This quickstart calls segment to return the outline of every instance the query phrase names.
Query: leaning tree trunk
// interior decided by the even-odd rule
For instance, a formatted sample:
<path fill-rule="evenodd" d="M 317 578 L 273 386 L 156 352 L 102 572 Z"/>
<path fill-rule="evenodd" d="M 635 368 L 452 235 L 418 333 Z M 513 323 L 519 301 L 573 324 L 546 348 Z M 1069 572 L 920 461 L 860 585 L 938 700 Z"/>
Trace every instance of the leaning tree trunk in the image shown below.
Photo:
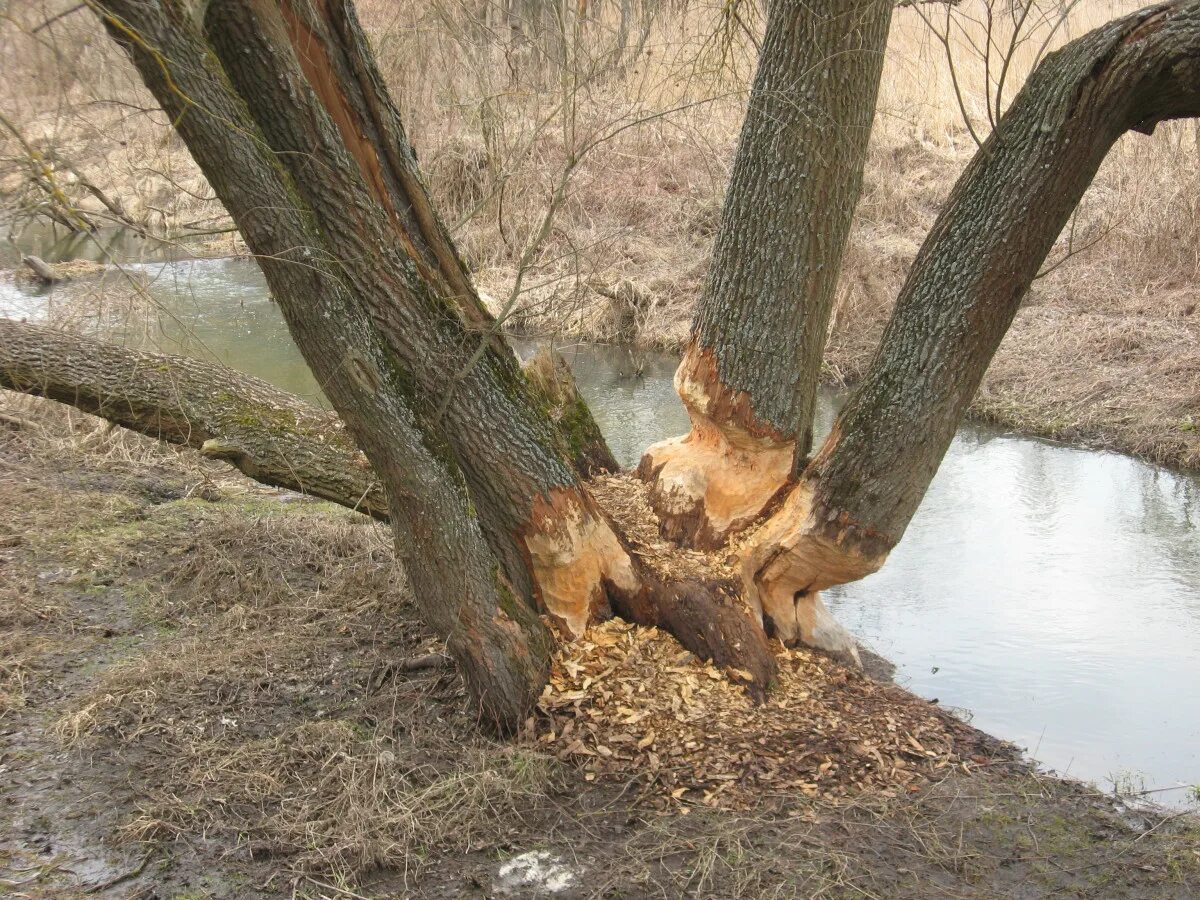
<path fill-rule="evenodd" d="M 822 356 L 843 253 L 860 190 L 893 0 L 781 0 L 771 4 L 763 46 L 717 235 L 709 277 L 692 326 L 690 342 L 676 376 L 676 386 L 691 418 L 691 433 L 650 447 L 639 472 L 652 483 L 652 500 L 668 538 L 712 548 L 760 514 L 811 450 L 813 415 Z"/>
<path fill-rule="evenodd" d="M 339 418 L 265 382 L 214 363 L 124 348 L 59 330 L 0 318 L 0 387 L 53 399 L 159 440 L 196 449 L 207 457 L 227 461 L 255 480 L 334 502 L 379 519 L 387 519 L 387 498 L 369 463 Z"/>
<path fill-rule="evenodd" d="M 540 689 L 547 661 L 544 629 L 532 611 L 540 608 L 567 636 L 577 636 L 592 619 L 616 611 L 644 611 L 661 591 L 646 576 L 582 485 L 571 462 L 596 434 L 586 407 L 578 403 L 569 433 L 551 420 L 544 398 L 531 389 L 478 297 L 422 186 L 410 146 L 347 0 L 211 0 L 202 26 L 184 0 L 97 2 L 104 25 L 128 52 L 256 254 L 298 346 L 384 485 L 399 549 L 427 617 L 446 637 L 488 719 L 504 730 L 516 726 Z M 742 667 L 770 672 L 770 658 Z"/>
<path fill-rule="evenodd" d="M 1161 121 L 1200 114 L 1200 1 L 1190 0 L 1152 7 L 1099 28 L 1048 57 L 1032 75 L 1011 108 L 960 179 L 914 263 L 868 373 L 838 417 L 827 440 L 778 511 L 757 534 L 743 556 L 743 575 L 748 594 L 779 637 L 836 647 L 845 639 L 816 592 L 876 571 L 899 540 L 924 495 L 990 361 L 1037 272 L 1113 143 L 1129 129 L 1149 133 Z"/>
<path fill-rule="evenodd" d="M 395 234 L 385 235 L 374 221 L 384 214 L 362 188 L 340 194 L 341 208 L 319 207 L 306 196 L 301 179 L 333 180 L 343 159 L 321 159 L 320 142 L 335 133 L 327 113 L 319 117 L 296 101 L 297 95 L 312 99 L 302 77 L 290 70 L 276 72 L 269 81 L 291 93 L 272 112 L 280 120 L 316 131 L 302 161 L 275 153 L 191 17 L 192 8 L 174 0 L 152 3 L 114 0 L 98 10 L 106 28 L 126 48 L 256 256 L 303 355 L 385 488 L 400 561 L 405 565 L 425 620 L 446 639 L 485 720 L 500 730 L 514 729 L 539 694 L 548 667 L 548 632 L 509 580 L 509 567 L 494 554 L 455 452 L 439 434 L 425 430 L 417 411 L 429 401 L 375 321 L 381 301 L 402 310 L 406 278 L 421 286 L 414 259 L 387 246 L 396 242 Z M 276 11 L 275 27 L 253 49 L 266 60 L 295 59 L 283 33 L 276 9 L 268 3 L 247 4 L 264 13 Z M 359 256 L 351 261 L 337 239 L 350 233 L 362 239 Z M 459 321 L 446 304 L 445 321 Z"/>
<path fill-rule="evenodd" d="M 198 450 L 205 456 L 226 461 L 254 480 L 330 501 L 381 520 L 388 519 L 387 499 L 365 456 L 351 438 L 338 414 L 315 406 L 264 381 L 217 364 L 191 358 L 127 348 L 58 329 L 0 318 L 0 387 L 52 399 L 158 440 Z M 536 354 L 523 368 L 532 390 L 544 400 L 553 417 L 579 430 L 583 402 L 569 368 L 562 357 L 547 350 Z M 574 462 L 579 475 L 588 477 L 617 468 L 597 431 L 582 447 Z"/>

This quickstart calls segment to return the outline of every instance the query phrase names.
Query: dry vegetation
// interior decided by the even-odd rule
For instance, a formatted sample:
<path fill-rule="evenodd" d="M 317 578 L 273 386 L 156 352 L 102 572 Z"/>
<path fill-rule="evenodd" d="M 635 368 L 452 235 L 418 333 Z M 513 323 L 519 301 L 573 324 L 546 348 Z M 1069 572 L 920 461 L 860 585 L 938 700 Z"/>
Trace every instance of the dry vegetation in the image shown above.
<path fill-rule="evenodd" d="M 405 669 L 438 649 L 411 614 L 385 532 L 342 511 L 250 485 L 234 473 L 47 404 L 4 394 L 0 408 L 0 796 L 0 885 L 31 896 L 65 896 L 103 886 L 175 896 L 458 896 L 489 893 L 499 859 L 548 846 L 584 874 L 577 896 L 988 896 L 1060 892 L 1074 895 L 1188 896 L 1200 889 L 1199 837 L 1189 819 L 1124 810 L 1082 788 L 1012 768 L 1004 751 L 920 701 L 805 652 L 787 656 L 785 690 L 762 712 L 659 634 L 611 623 L 558 657 L 555 678 L 523 743 L 501 746 L 478 736 L 455 674 L 436 664 Z M 612 12 L 574 41 L 514 41 L 505 24 L 476 22 L 461 3 L 359 2 L 434 189 L 480 282 L 516 329 L 678 347 L 700 289 L 752 67 L 744 31 L 723 13 L 738 7 L 750 32 L 759 25 L 751 3 L 634 3 L 623 54 Z M 1105 444 L 1183 466 L 1200 466 L 1196 291 L 1200 163 L 1191 124 L 1121 142 L 1057 250 L 1056 261 L 1096 241 L 1039 280 L 976 401 L 976 413 L 1019 429 Z M 3 6 L 0 183 L 14 230 L 34 215 L 129 221 L 173 240 L 199 234 L 236 250 L 225 216 L 173 133 L 84 11 L 38 26 L 75 4 L 48 0 Z M 910 260 L 972 148 L 939 39 L 913 8 L 898 11 L 868 173 L 827 357 L 829 379 L 850 382 L 864 369 Z M 963 0 L 949 38 L 964 104 L 977 131 L 989 120 L 979 45 L 981 0 Z M 1072 36 L 1135 4 L 1084 0 L 1050 43 Z M 1052 26 L 1033 18 L 1007 78 L 1010 98 Z M 730 741 L 706 727 L 716 717 L 730 725 Z M 767 729 L 774 749 L 750 747 Z M 639 551 L 654 554 L 651 528 Z"/>
<path fill-rule="evenodd" d="M 9 395 L 0 429 L 0 653 L 0 885 L 14 897 L 494 896 L 499 863 L 536 848 L 560 858 L 574 877 L 568 897 L 1026 896 L 1030 890 L 1100 896 L 1189 896 L 1200 887 L 1200 838 L 1191 819 L 1155 810 L 1132 811 L 1083 787 L 1030 774 L 1001 746 L 922 701 L 802 651 L 782 660 L 792 676 L 770 706 L 754 713 L 738 691 L 656 632 L 610 623 L 560 654 L 552 683 L 524 741 L 500 745 L 479 735 L 454 671 L 436 665 L 404 666 L 438 649 L 411 614 L 404 584 L 393 573 L 387 533 L 343 510 L 262 488 L 189 452 L 180 453 L 47 403 Z"/>
<path fill-rule="evenodd" d="M 755 2 L 594 4 L 596 19 L 548 19 L 513 32 L 495 4 L 362 2 L 358 5 L 435 193 L 482 288 L 517 330 L 672 348 L 680 345 L 703 279 L 752 68 L 752 35 L 762 24 Z M 973 412 L 1014 429 L 1120 449 L 1183 468 L 1200 466 L 1200 363 L 1194 351 L 1200 331 L 1195 284 L 1200 258 L 1200 164 L 1193 122 L 1121 140 L 1063 237 L 999 353 Z M 833 382 L 852 382 L 867 365 L 905 271 L 959 171 L 1044 50 L 1142 4 L 1137 0 L 1013 3 L 1002 0 L 965 0 L 947 15 L 938 4 L 901 7 L 894 23 L 867 176 L 832 330 L 826 373 Z M 123 216 L 170 238 L 229 227 L 185 150 L 85 11 L 40 26 L 71 4 L 46 0 L 10 6 L 0 29 L 0 57 L 5 67 L 3 188 L 14 228 L 34 213 L 68 219 L 79 211 L 100 224 Z M 91 186 L 119 204 L 119 215 L 106 207 Z M 233 250 L 232 235 L 216 244 Z"/>

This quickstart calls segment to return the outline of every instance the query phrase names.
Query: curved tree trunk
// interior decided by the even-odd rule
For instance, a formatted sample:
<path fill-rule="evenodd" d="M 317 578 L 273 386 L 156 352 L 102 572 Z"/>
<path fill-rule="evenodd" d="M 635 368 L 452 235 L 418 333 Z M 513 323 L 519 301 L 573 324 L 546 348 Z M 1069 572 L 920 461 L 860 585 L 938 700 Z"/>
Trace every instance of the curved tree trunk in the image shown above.
<path fill-rule="evenodd" d="M 127 49 L 142 77 L 168 114 L 252 249 L 309 366 L 386 489 L 398 554 L 409 574 L 424 619 L 443 636 L 479 706 L 482 719 L 503 732 L 517 727 L 539 694 L 548 670 L 548 634 L 531 607 L 522 603 L 490 548 L 456 457 L 440 436 L 422 429 L 415 412 L 425 398 L 375 324 L 372 305 L 387 286 L 357 283 L 333 239 L 342 231 L 366 232 L 365 223 L 379 209 L 361 196 L 347 195 L 336 215 L 309 205 L 299 184 L 270 147 L 192 19 L 191 5 L 174 1 L 113 0 L 103 5 L 99 16 L 112 36 Z M 323 178 L 328 174 L 319 157 L 306 151 L 301 176 Z M 280 74 L 273 82 L 300 93 L 303 85 Z M 281 119 L 293 118 L 296 108 L 290 100 L 275 109 Z M 365 234 L 380 244 L 367 254 L 386 257 L 382 233 Z M 274 57 L 281 48 L 261 46 L 254 49 Z"/>
<path fill-rule="evenodd" d="M 820 366 L 843 252 L 860 192 L 893 0 L 780 0 L 771 4 L 763 46 L 717 235 L 709 277 L 692 325 L 691 339 L 676 376 L 676 386 L 692 420 L 690 434 L 652 446 L 641 461 L 640 474 L 652 482 L 652 501 L 670 539 L 713 548 L 758 516 L 808 456 Z"/>
<path fill-rule="evenodd" d="M 781 637 L 840 646 L 846 638 L 822 606 L 817 591 L 875 572 L 904 533 L 944 455 L 990 361 L 1037 272 L 1113 143 L 1128 130 L 1149 132 L 1162 120 L 1200 115 L 1200 2 L 1191 0 L 1152 7 L 1099 28 L 1048 57 L 1032 75 L 1006 115 L 960 179 L 914 263 L 868 373 L 838 417 L 827 440 L 794 489 L 744 552 L 743 575 L 749 596 Z"/>
<path fill-rule="evenodd" d="M 255 480 L 335 502 L 379 519 L 387 519 L 387 498 L 370 465 L 339 418 L 261 380 L 213 363 L 123 348 L 62 331 L 0 318 L 0 387 L 56 400 L 159 440 L 196 449 L 208 457 L 225 460 Z"/>

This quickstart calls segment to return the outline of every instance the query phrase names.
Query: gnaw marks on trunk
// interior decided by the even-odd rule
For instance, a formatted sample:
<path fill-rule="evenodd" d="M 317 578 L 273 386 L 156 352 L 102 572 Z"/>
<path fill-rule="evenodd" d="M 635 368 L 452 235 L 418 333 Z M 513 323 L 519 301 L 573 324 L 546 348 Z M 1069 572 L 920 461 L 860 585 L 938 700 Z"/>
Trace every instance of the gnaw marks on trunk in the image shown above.
<path fill-rule="evenodd" d="M 762 513 L 809 455 L 820 365 L 842 257 L 859 193 L 894 0 L 779 0 L 770 4 L 766 32 L 718 230 L 708 279 L 693 320 L 690 341 L 676 376 L 676 387 L 692 421 L 689 434 L 649 447 L 638 472 L 653 486 L 652 500 L 668 538 L 698 547 L 715 548 Z"/>
<path fill-rule="evenodd" d="M 115 346 L 57 329 L 0 319 L 0 387 L 57 400 L 151 437 L 199 450 L 204 455 L 230 463 L 252 479 L 325 499 L 385 521 L 390 518 L 382 484 L 338 417 L 260 380 L 208 362 Z M 730 669 L 760 698 L 774 676 L 773 659 L 761 633 L 725 578 L 676 584 L 649 571 L 621 538 L 608 515 L 585 494 L 586 508 L 555 508 L 553 500 L 543 502 L 538 514 L 551 524 L 529 540 L 531 568 L 538 573 L 543 611 L 565 637 L 580 635 L 593 620 L 614 612 L 636 623 L 662 627 L 698 656 Z M 552 397 L 571 397 L 566 376 L 560 371 Z M 559 541 L 565 522 L 572 526 L 571 540 Z M 573 495 L 559 495 L 559 502 L 574 504 Z"/>
<path fill-rule="evenodd" d="M 751 539 L 742 556 L 742 572 L 747 592 L 784 639 L 811 642 L 831 622 L 819 601 L 820 590 L 866 576 L 880 567 L 916 512 L 990 361 L 1035 276 L 1113 143 L 1128 130 L 1150 131 L 1162 120 L 1200 115 L 1200 1 L 1159 4 L 1103 26 L 1054 52 L 1037 68 L 995 130 L 958 181 L 912 267 L 870 369 L 839 414 L 829 436 L 783 504 Z"/>

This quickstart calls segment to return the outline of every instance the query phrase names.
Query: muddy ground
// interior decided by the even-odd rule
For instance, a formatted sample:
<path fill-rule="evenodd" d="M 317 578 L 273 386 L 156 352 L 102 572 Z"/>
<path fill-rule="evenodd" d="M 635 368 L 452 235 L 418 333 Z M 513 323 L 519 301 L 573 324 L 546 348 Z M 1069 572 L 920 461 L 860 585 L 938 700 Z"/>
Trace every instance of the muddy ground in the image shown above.
<path fill-rule="evenodd" d="M 1075 783 L 1035 774 L 998 743 L 979 737 L 975 765 L 950 767 L 889 797 L 875 791 L 830 801 L 782 792 L 737 813 L 669 802 L 631 777 L 589 780 L 584 768 L 555 760 L 530 743 L 496 744 L 475 731 L 455 674 L 442 666 L 406 672 L 397 664 L 438 650 L 411 612 L 402 581 L 391 573 L 387 533 L 340 509 L 262 488 L 204 460 L 9 396 L 0 438 L 0 897 L 536 897 L 555 887 L 563 897 L 1200 897 L 1200 824 L 1189 814 L 1130 806 Z"/>

